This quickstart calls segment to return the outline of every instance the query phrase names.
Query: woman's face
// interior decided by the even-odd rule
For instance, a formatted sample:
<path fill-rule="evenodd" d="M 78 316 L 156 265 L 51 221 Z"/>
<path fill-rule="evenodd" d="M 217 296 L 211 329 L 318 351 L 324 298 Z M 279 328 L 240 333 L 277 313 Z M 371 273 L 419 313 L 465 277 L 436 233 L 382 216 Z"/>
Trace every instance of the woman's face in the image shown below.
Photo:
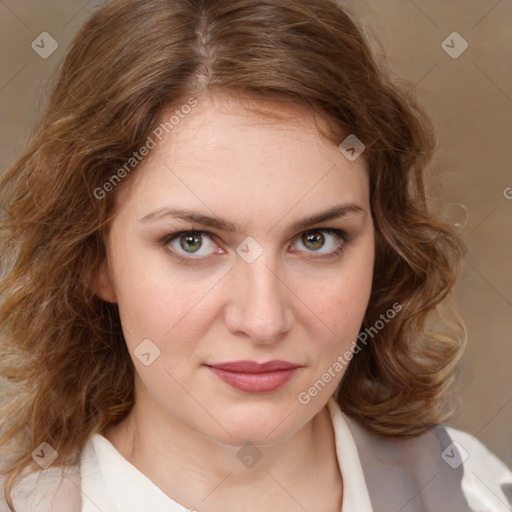
<path fill-rule="evenodd" d="M 250 116 L 241 105 L 203 100 L 164 137 L 140 164 L 127 183 L 116 191 L 117 212 L 107 238 L 108 263 L 98 272 L 97 289 L 101 298 L 118 304 L 126 342 L 136 370 L 136 407 L 161 424 L 184 425 L 220 443 L 271 445 L 288 438 L 321 410 L 340 382 L 346 367 L 339 362 L 358 334 L 370 296 L 374 258 L 374 229 L 370 211 L 368 178 L 362 157 L 350 162 L 336 147 L 323 141 L 310 117 L 279 121 Z M 222 364 L 243 361 L 257 363 L 283 361 L 267 368 L 236 366 L 218 368 Z M 311 218 L 323 215 L 327 218 L 306 222 Z M 178 237 L 177 232 L 192 232 Z"/>

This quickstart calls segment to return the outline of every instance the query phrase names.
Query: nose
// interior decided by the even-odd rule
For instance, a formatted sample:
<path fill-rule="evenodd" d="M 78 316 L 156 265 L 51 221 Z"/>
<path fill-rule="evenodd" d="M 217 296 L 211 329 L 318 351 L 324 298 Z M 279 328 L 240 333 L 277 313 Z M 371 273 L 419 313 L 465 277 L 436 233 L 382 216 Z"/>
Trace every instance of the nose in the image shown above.
<path fill-rule="evenodd" d="M 251 339 L 253 343 L 264 344 L 271 344 L 279 341 L 284 333 L 290 331 L 294 323 L 293 304 L 293 296 L 285 281 L 284 276 L 280 275 L 276 265 L 272 265 L 270 261 L 262 255 L 254 262 L 248 263 L 238 258 L 230 277 L 231 281 L 229 285 L 230 299 L 225 315 L 225 320 L 227 327 L 233 334 L 238 336 L 242 334 Z"/>

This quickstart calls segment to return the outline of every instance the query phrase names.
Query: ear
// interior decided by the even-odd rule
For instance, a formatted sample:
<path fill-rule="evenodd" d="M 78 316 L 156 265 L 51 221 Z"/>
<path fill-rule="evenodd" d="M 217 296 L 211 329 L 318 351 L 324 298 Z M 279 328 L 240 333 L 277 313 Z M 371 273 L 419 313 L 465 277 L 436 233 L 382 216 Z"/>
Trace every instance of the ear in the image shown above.
<path fill-rule="evenodd" d="M 108 267 L 106 260 L 104 260 L 95 271 L 91 284 L 96 295 L 103 300 L 110 303 L 117 303 L 117 297 L 113 286 Z"/>

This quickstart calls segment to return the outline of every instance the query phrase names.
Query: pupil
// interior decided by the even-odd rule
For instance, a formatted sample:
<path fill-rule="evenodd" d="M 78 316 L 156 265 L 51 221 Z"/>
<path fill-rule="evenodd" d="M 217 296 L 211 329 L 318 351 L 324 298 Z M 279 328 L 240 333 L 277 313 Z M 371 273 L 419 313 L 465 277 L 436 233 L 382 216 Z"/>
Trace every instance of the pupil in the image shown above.
<path fill-rule="evenodd" d="M 310 247 L 310 248 L 314 250 L 318 249 L 322 247 L 324 242 L 324 236 L 320 233 L 313 233 L 315 234 L 311 234 L 305 235 L 305 238 L 303 238 L 305 245 Z"/>
<path fill-rule="evenodd" d="M 198 236 L 192 235 L 188 235 L 190 236 L 185 236 L 181 238 L 181 242 L 180 244 L 183 249 L 188 252 L 193 252 L 201 247 L 202 243 L 200 238 Z"/>

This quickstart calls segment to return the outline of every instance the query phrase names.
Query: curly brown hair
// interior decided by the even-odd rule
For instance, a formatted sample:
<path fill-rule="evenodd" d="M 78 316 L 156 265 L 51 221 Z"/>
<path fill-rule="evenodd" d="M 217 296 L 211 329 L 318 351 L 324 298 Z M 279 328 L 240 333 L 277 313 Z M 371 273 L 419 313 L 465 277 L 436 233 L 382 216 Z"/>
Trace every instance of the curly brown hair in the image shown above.
<path fill-rule="evenodd" d="M 463 252 L 462 242 L 451 227 L 431 213 L 425 197 L 424 173 L 438 145 L 433 125 L 416 100 L 411 85 L 392 74 L 384 55 L 378 55 L 366 32 L 353 21 L 350 11 L 333 0 L 114 0 L 96 11 L 76 36 L 58 76 L 45 113 L 25 152 L 0 178 L 0 202 L 2 206 L 1 239 L 0 372 L 3 380 L 0 443 L 9 507 L 11 490 L 24 471 L 36 469 L 30 453 L 46 441 L 60 454 L 55 465 L 75 464 L 88 437 L 122 421 L 134 405 L 134 368 L 123 338 L 117 306 L 98 299 L 90 285 L 91 277 L 105 257 L 104 232 L 113 216 L 115 192 L 98 199 L 95 192 L 141 147 L 158 124 L 163 111 L 209 92 L 251 100 L 270 99 L 300 104 L 329 122 L 325 136 L 337 146 L 348 133 L 357 135 L 367 147 L 362 156 L 369 171 L 371 208 L 376 232 L 376 259 L 371 297 L 361 330 L 372 325 L 397 301 L 403 308 L 351 362 L 335 396 L 344 412 L 375 433 L 396 436 L 416 436 L 449 417 L 450 410 L 441 405 L 453 383 L 466 338 L 464 326 L 456 314 L 442 320 L 449 333 L 429 331 L 426 323 L 452 289 Z"/>

